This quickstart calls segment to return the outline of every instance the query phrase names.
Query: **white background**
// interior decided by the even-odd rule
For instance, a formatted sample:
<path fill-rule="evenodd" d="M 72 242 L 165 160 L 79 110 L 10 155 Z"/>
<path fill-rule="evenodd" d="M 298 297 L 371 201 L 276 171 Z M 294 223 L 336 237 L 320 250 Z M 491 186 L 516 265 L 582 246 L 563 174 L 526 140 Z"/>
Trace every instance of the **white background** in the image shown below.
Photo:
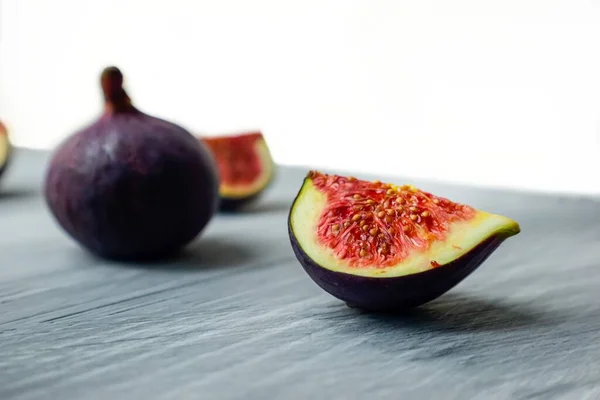
<path fill-rule="evenodd" d="M 178 122 L 197 134 L 211 135 L 261 128 L 270 143 L 276 162 L 326 168 L 330 167 L 486 185 L 580 193 L 600 193 L 600 1 L 559 0 L 436 1 L 368 0 L 188 0 L 2 0 L 0 56 L 0 118 L 6 121 L 18 145 L 47 149 L 98 115 L 101 109 L 98 76 L 104 65 L 115 64 L 126 73 L 126 85 L 137 106 L 147 112 Z"/>

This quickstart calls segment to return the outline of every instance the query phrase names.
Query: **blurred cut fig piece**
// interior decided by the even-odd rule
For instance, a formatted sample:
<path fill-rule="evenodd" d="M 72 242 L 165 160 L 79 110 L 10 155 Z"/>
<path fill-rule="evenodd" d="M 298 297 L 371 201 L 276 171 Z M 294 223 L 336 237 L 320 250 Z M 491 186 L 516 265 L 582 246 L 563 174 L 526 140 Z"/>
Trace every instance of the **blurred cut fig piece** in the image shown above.
<path fill-rule="evenodd" d="M 218 167 L 220 183 L 219 191 L 220 195 L 220 210 L 225 211 L 236 211 L 249 204 L 260 196 L 273 180 L 275 173 L 275 165 L 265 138 L 261 132 L 253 131 L 228 136 L 204 137 L 202 139 L 211 151 L 216 161 Z"/>
<path fill-rule="evenodd" d="M 101 74 L 101 85 L 105 102 L 105 111 L 95 122 L 70 136 L 60 144 L 52 156 L 45 178 L 44 191 L 46 202 L 59 225 L 78 243 L 96 255 L 106 258 L 120 260 L 149 260 L 171 256 L 195 238 L 205 227 L 217 211 L 218 201 L 218 179 L 216 166 L 208 149 L 189 132 L 176 124 L 143 113 L 134 106 L 123 87 L 123 76 L 117 67 L 108 67 Z"/>
<path fill-rule="evenodd" d="M 8 130 L 4 124 L 0 120 L 0 178 L 4 175 L 10 163 L 12 155 L 12 146 L 8 132 Z"/>
<path fill-rule="evenodd" d="M 294 253 L 309 276 L 324 290 L 352 307 L 376 311 L 394 311 L 416 307 L 435 299 L 454 287 L 478 267 L 508 238 L 521 232 L 518 223 L 506 217 L 478 210 L 423 191 L 408 185 L 400 186 L 311 171 L 305 178 L 290 210 L 288 221 L 288 230 Z"/>

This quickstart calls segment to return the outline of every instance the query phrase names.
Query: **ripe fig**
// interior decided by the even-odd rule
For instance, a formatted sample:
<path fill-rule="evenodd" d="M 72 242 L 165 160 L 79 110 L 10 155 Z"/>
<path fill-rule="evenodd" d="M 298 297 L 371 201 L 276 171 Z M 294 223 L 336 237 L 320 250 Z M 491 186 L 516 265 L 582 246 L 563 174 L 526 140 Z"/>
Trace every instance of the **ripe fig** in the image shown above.
<path fill-rule="evenodd" d="M 260 196 L 271 183 L 274 177 L 276 169 L 268 146 L 264 136 L 261 132 L 254 131 L 228 136 L 206 137 L 202 138 L 215 157 L 218 167 L 220 182 L 220 210 L 225 211 L 235 211 L 249 204 Z"/>
<path fill-rule="evenodd" d="M 306 177 L 291 207 L 288 219 L 288 230 L 294 253 L 307 273 L 322 289 L 351 306 L 368 310 L 400 310 L 419 306 L 440 296 L 459 283 L 479 266 L 508 238 L 520 232 L 519 224 L 509 218 L 479 210 L 421 190 L 409 185 L 400 186 L 311 171 Z"/>
<path fill-rule="evenodd" d="M 12 146 L 8 132 L 6 126 L 0 120 L 0 177 L 2 177 L 9 165 L 12 155 Z"/>
<path fill-rule="evenodd" d="M 45 176 L 44 193 L 48 207 L 58 224 L 79 244 L 100 257 L 119 260 L 148 260 L 171 256 L 194 239 L 206 226 L 217 211 L 218 203 L 218 176 L 215 162 L 209 150 L 183 127 L 147 114 L 135 108 L 123 86 L 123 75 L 117 67 L 108 67 L 102 71 L 100 81 L 105 103 L 104 112 L 90 125 L 74 133 L 62 142 L 53 154 Z"/>

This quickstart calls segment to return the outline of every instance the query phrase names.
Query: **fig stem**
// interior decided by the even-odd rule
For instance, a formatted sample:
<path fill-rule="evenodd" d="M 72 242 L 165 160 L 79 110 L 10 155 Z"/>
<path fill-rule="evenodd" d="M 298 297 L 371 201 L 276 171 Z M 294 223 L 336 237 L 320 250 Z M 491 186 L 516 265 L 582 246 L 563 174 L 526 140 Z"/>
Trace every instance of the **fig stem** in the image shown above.
<path fill-rule="evenodd" d="M 134 112 L 138 110 L 132 105 L 131 100 L 123 87 L 123 75 L 119 68 L 113 66 L 109 66 L 104 69 L 101 75 L 101 86 L 103 93 L 105 104 L 105 108 L 108 113 L 119 113 Z"/>

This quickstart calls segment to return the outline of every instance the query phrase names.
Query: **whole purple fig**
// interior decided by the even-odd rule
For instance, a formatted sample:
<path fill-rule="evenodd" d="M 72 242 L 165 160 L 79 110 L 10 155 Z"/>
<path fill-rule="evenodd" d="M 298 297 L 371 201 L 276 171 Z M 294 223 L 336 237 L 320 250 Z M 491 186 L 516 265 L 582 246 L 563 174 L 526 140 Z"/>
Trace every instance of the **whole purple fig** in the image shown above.
<path fill-rule="evenodd" d="M 198 236 L 217 211 L 219 180 L 215 161 L 208 149 L 189 132 L 182 127 L 142 112 L 133 105 L 123 86 L 123 75 L 117 67 L 108 67 L 102 72 L 100 80 L 105 102 L 104 112 L 90 125 L 72 134 L 59 145 L 52 156 L 45 176 L 44 193 L 47 204 L 54 218 L 66 233 L 87 250 L 103 258 L 123 260 L 148 260 L 173 255 Z"/>

